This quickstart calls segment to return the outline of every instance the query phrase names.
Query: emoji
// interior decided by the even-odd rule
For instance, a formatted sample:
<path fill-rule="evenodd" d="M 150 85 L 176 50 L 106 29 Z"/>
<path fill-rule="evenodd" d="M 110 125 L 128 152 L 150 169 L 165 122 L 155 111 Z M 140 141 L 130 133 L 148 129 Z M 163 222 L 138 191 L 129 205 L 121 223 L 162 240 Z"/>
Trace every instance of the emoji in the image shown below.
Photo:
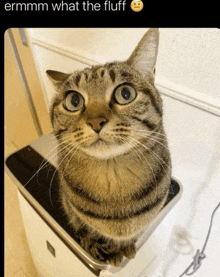
<path fill-rule="evenodd" d="M 140 12 L 143 8 L 144 5 L 142 1 L 140 0 L 133 0 L 130 5 L 131 9 L 135 12 Z"/>

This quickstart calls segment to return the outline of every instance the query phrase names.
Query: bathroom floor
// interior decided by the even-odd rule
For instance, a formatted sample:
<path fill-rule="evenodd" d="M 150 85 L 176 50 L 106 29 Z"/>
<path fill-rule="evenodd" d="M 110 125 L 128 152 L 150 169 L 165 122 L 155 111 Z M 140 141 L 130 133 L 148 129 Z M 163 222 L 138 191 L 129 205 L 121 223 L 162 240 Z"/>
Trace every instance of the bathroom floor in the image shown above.
<path fill-rule="evenodd" d="M 17 188 L 15 184 L 11 180 L 9 176 L 5 172 L 5 193 L 4 198 L 5 206 L 5 223 L 4 227 L 5 235 L 5 273 L 4 277 L 26 277 L 24 276 L 33 277 L 38 277 L 38 275 L 34 264 L 31 255 L 26 238 L 20 210 L 19 205 L 17 193 Z M 7 156 L 14 151 L 16 151 L 16 147 L 9 143 L 5 144 L 5 155 Z"/>

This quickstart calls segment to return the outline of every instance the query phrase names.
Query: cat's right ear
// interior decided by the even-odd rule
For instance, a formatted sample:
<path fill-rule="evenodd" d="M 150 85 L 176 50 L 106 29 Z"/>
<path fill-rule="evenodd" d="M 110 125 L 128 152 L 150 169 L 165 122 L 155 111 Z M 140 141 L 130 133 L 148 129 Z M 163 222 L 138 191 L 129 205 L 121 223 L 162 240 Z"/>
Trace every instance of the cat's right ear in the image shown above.
<path fill-rule="evenodd" d="M 70 74 L 63 73 L 58 71 L 51 70 L 47 70 L 46 73 L 49 78 L 55 86 L 59 86 L 63 84 L 67 79 L 70 75 Z"/>
<path fill-rule="evenodd" d="M 126 62 L 128 64 L 132 66 L 138 71 L 142 74 L 143 77 L 147 77 L 153 80 L 154 80 L 154 72 L 157 56 L 159 41 L 159 30 L 157 29 L 152 28 L 147 31 L 147 32 L 142 38 L 141 40 L 129 58 Z"/>

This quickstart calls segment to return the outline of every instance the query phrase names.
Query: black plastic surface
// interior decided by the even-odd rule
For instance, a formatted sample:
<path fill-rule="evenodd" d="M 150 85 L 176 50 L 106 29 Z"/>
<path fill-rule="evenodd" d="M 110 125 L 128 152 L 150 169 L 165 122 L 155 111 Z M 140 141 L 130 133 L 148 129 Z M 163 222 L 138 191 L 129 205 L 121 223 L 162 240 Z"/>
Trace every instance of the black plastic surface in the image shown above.
<path fill-rule="evenodd" d="M 69 234 L 76 240 L 74 233 L 70 226 L 62 208 L 59 199 L 59 186 L 58 173 L 54 167 L 40 155 L 31 147 L 27 146 L 28 147 L 23 148 L 17 152 L 8 157 L 6 161 L 7 166 L 16 178 L 25 188 L 38 202 L 67 232 Z"/>

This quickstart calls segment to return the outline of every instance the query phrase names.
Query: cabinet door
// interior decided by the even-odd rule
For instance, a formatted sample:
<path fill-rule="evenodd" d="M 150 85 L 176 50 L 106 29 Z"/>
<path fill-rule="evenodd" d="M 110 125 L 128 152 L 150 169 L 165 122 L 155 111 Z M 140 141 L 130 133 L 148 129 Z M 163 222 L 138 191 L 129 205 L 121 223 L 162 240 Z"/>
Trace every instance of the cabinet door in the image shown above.
<path fill-rule="evenodd" d="M 11 29 L 5 32 L 5 103 L 5 132 L 6 142 L 12 142 L 17 147 L 21 147 L 29 143 L 40 135 L 50 132 L 51 128 L 48 111 L 46 106 L 44 97 L 32 55 L 31 49 L 23 44 L 18 29 Z"/>

